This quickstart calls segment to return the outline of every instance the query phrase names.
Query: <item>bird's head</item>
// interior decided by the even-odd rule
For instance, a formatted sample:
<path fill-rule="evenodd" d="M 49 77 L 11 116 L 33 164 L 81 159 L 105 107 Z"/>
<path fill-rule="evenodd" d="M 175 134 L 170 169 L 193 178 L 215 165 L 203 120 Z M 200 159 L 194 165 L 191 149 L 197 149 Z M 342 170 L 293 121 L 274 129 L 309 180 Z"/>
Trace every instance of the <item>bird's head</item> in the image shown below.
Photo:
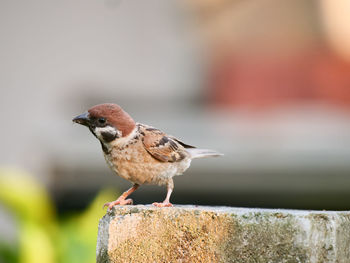
<path fill-rule="evenodd" d="M 133 119 L 119 106 L 115 104 L 106 103 L 94 106 L 87 111 L 73 119 L 73 122 L 83 125 L 88 127 L 91 132 L 102 142 L 107 143 L 112 141 L 118 138 L 124 137 L 130 134 L 135 127 L 135 123 Z"/>

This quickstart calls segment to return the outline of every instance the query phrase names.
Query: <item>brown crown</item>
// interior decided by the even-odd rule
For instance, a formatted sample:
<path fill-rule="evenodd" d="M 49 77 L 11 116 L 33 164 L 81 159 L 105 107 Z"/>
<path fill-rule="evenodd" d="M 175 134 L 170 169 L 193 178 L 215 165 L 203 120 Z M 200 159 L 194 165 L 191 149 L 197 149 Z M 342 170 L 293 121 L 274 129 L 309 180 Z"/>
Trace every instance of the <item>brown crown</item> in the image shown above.
<path fill-rule="evenodd" d="M 135 122 L 128 113 L 125 112 L 119 105 L 110 103 L 104 103 L 106 104 L 101 104 L 94 106 L 88 110 L 89 114 L 90 114 L 90 118 L 100 118 L 102 117 L 106 119 L 108 123 L 112 125 L 120 131 L 122 132 L 122 136 L 124 137 L 130 134 L 131 132 L 135 127 Z"/>

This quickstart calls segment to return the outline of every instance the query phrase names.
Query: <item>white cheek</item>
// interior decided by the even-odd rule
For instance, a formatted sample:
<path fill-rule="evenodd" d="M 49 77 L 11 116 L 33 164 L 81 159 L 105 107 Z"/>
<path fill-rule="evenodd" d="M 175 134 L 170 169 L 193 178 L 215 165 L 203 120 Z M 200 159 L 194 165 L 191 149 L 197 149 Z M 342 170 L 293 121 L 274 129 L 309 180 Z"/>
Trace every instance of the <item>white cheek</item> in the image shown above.
<path fill-rule="evenodd" d="M 131 140 L 137 135 L 138 129 L 136 126 L 131 133 L 125 137 L 122 137 L 121 133 L 118 139 L 119 140 L 115 140 L 112 142 L 111 143 L 112 146 L 122 147 L 126 144 L 130 142 L 130 140 Z"/>
<path fill-rule="evenodd" d="M 96 127 L 94 130 L 95 135 L 100 139 L 102 140 L 103 138 L 102 133 L 109 133 L 115 135 L 117 134 L 119 138 L 121 136 L 121 132 L 116 129 L 115 128 L 110 126 L 105 126 L 107 127 Z"/>

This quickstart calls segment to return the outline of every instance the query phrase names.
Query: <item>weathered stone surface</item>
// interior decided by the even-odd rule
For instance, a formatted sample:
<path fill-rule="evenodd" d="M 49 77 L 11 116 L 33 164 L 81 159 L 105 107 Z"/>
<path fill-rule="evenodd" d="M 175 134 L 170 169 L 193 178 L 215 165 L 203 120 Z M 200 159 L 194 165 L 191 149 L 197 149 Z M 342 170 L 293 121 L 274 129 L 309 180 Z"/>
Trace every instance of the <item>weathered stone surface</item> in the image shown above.
<path fill-rule="evenodd" d="M 177 206 L 170 208 L 159 208 L 139 205 L 133 206 L 116 207 L 100 220 L 97 248 L 97 263 L 114 262 L 242 262 L 246 263 L 253 262 L 265 263 L 284 262 L 288 263 L 301 262 L 325 262 L 346 263 L 350 262 L 350 212 L 301 211 L 289 210 L 250 209 L 242 208 L 218 207 Z"/>

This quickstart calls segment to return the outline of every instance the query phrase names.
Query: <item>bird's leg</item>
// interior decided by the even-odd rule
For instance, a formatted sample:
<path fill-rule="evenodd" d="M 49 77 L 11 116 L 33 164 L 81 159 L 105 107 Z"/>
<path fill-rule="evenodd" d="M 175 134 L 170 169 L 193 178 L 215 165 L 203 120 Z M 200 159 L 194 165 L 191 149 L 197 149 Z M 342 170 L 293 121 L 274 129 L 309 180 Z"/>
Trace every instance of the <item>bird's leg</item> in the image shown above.
<path fill-rule="evenodd" d="M 153 203 L 154 206 L 161 207 L 170 207 L 174 206 L 170 203 L 170 197 L 174 187 L 173 181 L 174 180 L 170 179 L 167 184 L 167 194 L 165 200 L 161 203 L 156 203 L 158 202 Z"/>
<path fill-rule="evenodd" d="M 139 186 L 138 184 L 134 184 L 131 188 L 126 191 L 116 200 L 112 202 L 105 203 L 103 206 L 103 208 L 107 206 L 108 206 L 109 211 L 113 206 L 118 205 L 131 205 L 133 204 L 133 200 L 131 199 L 126 199 L 128 196 L 136 190 L 137 190 Z"/>

